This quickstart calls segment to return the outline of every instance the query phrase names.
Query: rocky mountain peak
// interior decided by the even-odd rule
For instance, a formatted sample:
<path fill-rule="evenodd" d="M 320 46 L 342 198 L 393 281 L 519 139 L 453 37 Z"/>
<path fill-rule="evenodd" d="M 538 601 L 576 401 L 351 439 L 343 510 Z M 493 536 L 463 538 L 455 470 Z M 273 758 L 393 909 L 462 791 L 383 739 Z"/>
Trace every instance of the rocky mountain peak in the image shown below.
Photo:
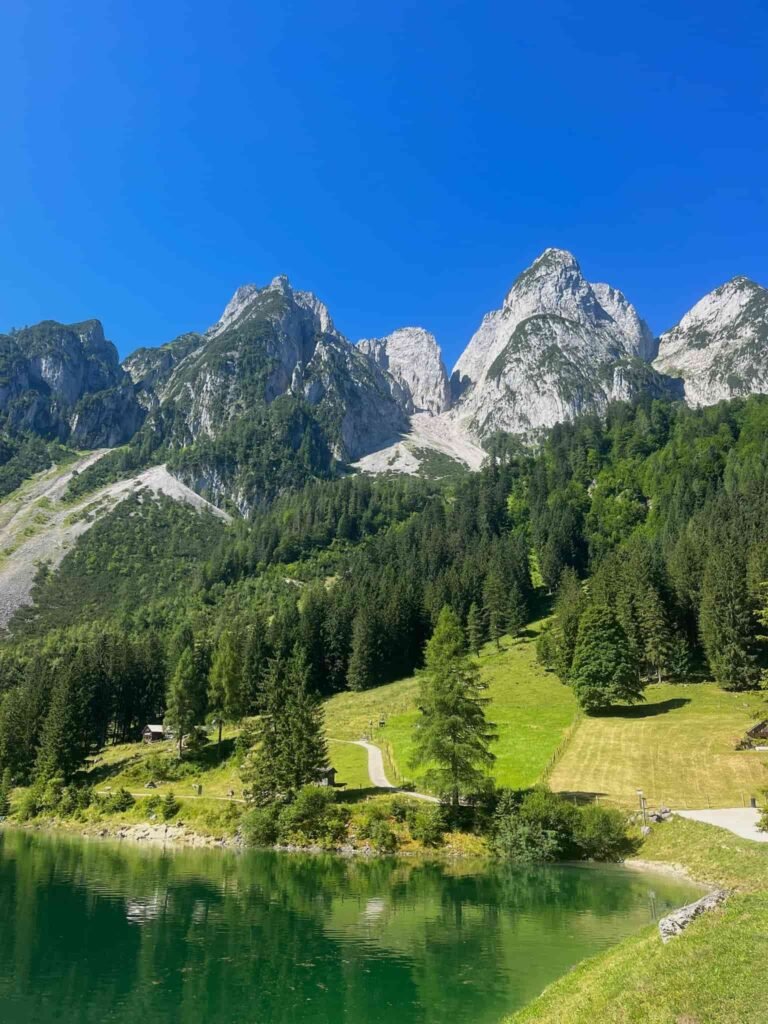
<path fill-rule="evenodd" d="M 407 397 L 408 413 L 427 412 L 436 415 L 446 410 L 450 403 L 450 384 L 439 346 L 434 336 L 421 327 L 403 327 L 382 338 L 361 340 L 357 347 L 367 355 L 383 370 L 392 376 Z"/>
<path fill-rule="evenodd" d="M 695 405 L 712 404 L 723 399 L 768 390 L 768 290 L 747 277 L 738 276 L 719 286 L 699 300 L 675 327 L 661 335 L 655 366 L 657 370 L 680 378 L 684 381 L 686 401 Z"/>

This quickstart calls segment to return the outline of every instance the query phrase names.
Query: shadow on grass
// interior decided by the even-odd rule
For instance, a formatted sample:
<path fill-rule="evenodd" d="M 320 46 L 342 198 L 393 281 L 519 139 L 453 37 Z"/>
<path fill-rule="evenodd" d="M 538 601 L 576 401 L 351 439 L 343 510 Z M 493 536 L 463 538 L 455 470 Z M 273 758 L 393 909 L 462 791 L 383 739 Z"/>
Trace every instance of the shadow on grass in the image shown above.
<path fill-rule="evenodd" d="M 341 787 L 336 787 L 337 798 L 339 802 L 353 804 L 362 802 L 373 796 L 392 796 L 396 795 L 397 791 L 391 789 L 372 787 L 345 789 Z"/>
<path fill-rule="evenodd" d="M 640 719 L 658 716 L 672 711 L 678 710 L 691 702 L 690 698 L 671 698 L 663 701 L 630 706 L 614 706 L 599 712 L 595 713 L 594 717 L 611 718 Z"/>
<path fill-rule="evenodd" d="M 582 805 L 591 804 L 598 802 L 600 798 L 608 795 L 607 793 L 598 791 L 580 791 L 558 790 L 557 795 L 571 802 Z"/>

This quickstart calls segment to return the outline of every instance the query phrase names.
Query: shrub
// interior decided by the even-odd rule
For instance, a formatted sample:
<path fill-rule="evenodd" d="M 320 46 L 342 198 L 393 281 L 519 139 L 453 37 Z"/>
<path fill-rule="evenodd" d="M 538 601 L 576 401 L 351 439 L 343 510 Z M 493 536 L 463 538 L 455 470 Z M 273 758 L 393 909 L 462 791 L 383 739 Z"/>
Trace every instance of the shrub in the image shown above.
<path fill-rule="evenodd" d="M 398 838 L 386 821 L 376 821 L 371 827 L 367 837 L 372 846 L 378 853 L 387 854 L 394 853 L 398 847 Z"/>
<path fill-rule="evenodd" d="M 387 822 L 392 815 L 390 803 L 381 800 L 373 800 L 365 802 L 355 816 L 356 831 L 359 838 L 370 839 L 374 830 L 381 824 Z"/>
<path fill-rule="evenodd" d="M 444 833 L 446 828 L 444 811 L 440 806 L 426 806 L 415 809 L 411 809 L 408 820 L 409 828 L 412 837 L 427 847 L 436 847 L 442 845 Z"/>
<path fill-rule="evenodd" d="M 574 836 L 574 840 L 583 858 L 604 861 L 619 861 L 628 849 L 628 839 L 626 818 L 619 810 L 592 805 L 580 808 Z"/>
<path fill-rule="evenodd" d="M 16 808 L 16 815 L 19 821 L 24 822 L 31 820 L 40 813 L 39 794 L 33 787 L 24 792 L 21 797 Z"/>
<path fill-rule="evenodd" d="M 496 822 L 490 843 L 492 851 L 498 856 L 514 862 L 528 864 L 550 862 L 557 859 L 558 849 L 558 841 L 554 833 L 543 828 L 539 822 L 523 820 L 519 814 L 513 813 L 500 816 Z"/>
<path fill-rule="evenodd" d="M 162 805 L 162 797 L 158 794 L 153 794 L 143 799 L 143 805 L 144 809 L 148 816 L 151 815 L 161 813 Z"/>
<path fill-rule="evenodd" d="M 174 817 L 180 809 L 180 804 L 172 791 L 168 791 L 162 798 L 161 807 L 161 813 L 164 820 L 167 821 Z"/>
<path fill-rule="evenodd" d="M 279 816 L 279 838 L 284 841 L 302 841 L 318 842 L 324 845 L 333 845 L 343 841 L 346 835 L 347 824 L 349 819 L 349 807 L 336 803 L 333 791 L 325 787 L 308 785 L 299 790 L 294 801 L 283 808 Z"/>
<path fill-rule="evenodd" d="M 279 833 L 278 819 L 280 810 L 280 805 L 272 804 L 262 807 L 253 808 L 246 813 L 242 821 L 242 836 L 247 847 L 266 847 L 274 845 L 278 841 Z"/>
<path fill-rule="evenodd" d="M 560 859 L 572 859 L 578 857 L 580 852 L 574 838 L 579 816 L 579 809 L 560 796 L 544 788 L 537 788 L 524 796 L 519 807 L 519 815 L 522 821 L 532 826 L 539 826 L 542 831 L 551 834 L 555 842 L 555 858 Z"/>
<path fill-rule="evenodd" d="M 390 802 L 391 817 L 397 822 L 402 823 L 406 821 L 412 808 L 412 803 L 400 796 L 395 796 Z"/>
<path fill-rule="evenodd" d="M 52 813 L 59 809 L 59 805 L 64 791 L 64 780 L 59 777 L 54 777 L 46 781 L 40 793 L 38 802 L 41 812 Z"/>
<path fill-rule="evenodd" d="M 105 796 L 100 799 L 100 806 L 102 811 L 106 813 L 122 813 L 128 810 L 135 804 L 135 800 L 131 793 L 123 788 L 121 788 L 116 791 Z"/>

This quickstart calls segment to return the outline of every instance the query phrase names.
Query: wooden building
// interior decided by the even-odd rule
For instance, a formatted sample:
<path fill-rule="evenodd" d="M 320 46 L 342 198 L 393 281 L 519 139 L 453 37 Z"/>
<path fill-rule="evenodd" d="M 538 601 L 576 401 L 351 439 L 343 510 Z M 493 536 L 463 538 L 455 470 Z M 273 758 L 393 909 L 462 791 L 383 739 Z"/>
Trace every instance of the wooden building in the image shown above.
<path fill-rule="evenodd" d="M 150 743 L 163 741 L 166 737 L 164 727 L 159 724 L 147 724 L 142 732 L 142 739 L 144 743 Z"/>

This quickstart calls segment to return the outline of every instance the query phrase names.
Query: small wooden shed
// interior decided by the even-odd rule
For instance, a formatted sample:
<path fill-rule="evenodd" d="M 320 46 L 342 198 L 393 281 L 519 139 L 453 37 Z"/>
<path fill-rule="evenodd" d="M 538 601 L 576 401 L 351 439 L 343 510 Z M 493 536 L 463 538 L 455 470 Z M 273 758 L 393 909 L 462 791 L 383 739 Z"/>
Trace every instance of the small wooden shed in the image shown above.
<path fill-rule="evenodd" d="M 317 784 L 323 786 L 328 786 L 332 787 L 336 785 L 336 780 L 337 770 L 330 765 L 326 765 L 321 770 L 317 778 Z"/>
<path fill-rule="evenodd" d="M 147 724 L 142 732 L 142 739 L 144 743 L 150 743 L 162 741 L 166 738 L 164 728 L 161 724 Z"/>
<path fill-rule="evenodd" d="M 754 743 L 768 742 L 768 718 L 758 723 L 747 731 L 746 735 L 748 739 Z"/>

